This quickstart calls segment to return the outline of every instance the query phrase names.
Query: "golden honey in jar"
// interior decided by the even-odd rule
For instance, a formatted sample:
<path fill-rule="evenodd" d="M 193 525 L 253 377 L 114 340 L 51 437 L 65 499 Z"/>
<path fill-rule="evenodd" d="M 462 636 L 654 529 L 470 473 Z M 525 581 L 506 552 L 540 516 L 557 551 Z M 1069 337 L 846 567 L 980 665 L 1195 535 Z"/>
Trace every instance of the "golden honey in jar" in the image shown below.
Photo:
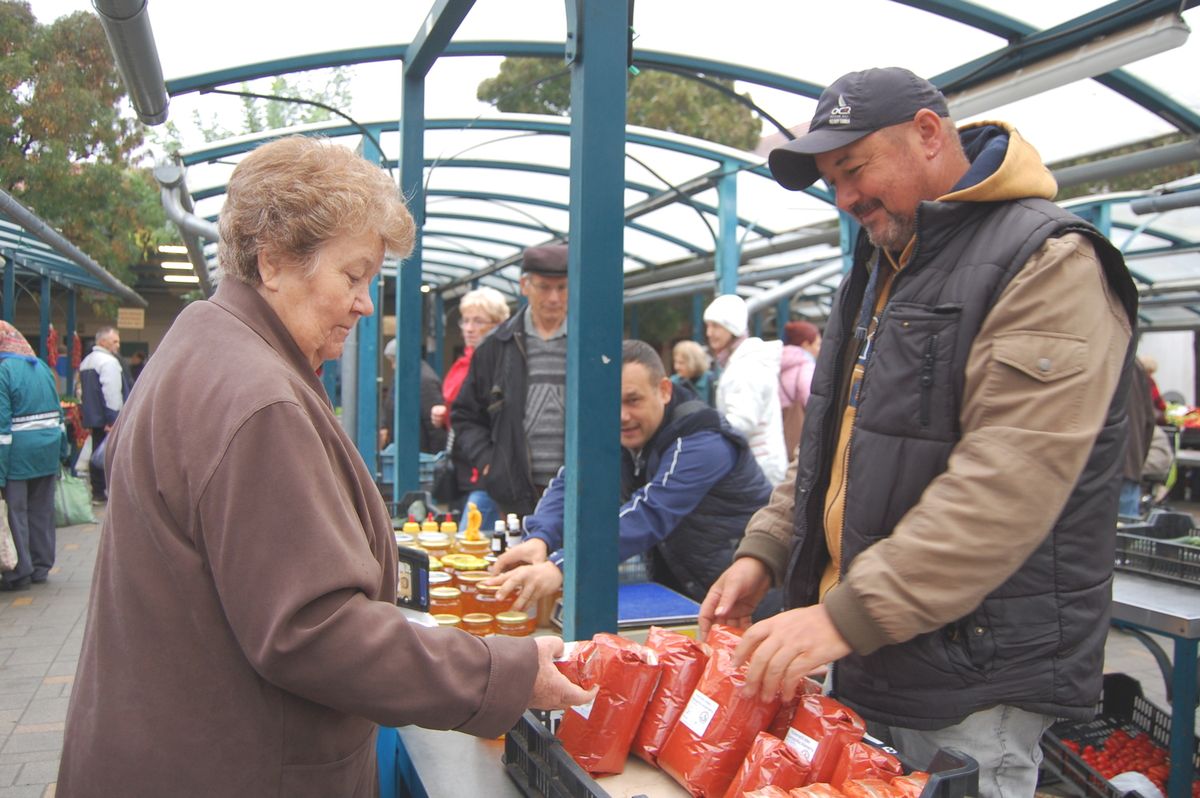
<path fill-rule="evenodd" d="M 460 590 L 453 587 L 438 587 L 430 589 L 430 614 L 444 614 L 463 615 L 463 610 Z"/>
<path fill-rule="evenodd" d="M 450 540 L 448 536 L 438 532 L 422 532 L 418 537 L 418 543 L 427 553 L 431 558 L 434 557 L 441 559 L 450 553 Z"/>
<path fill-rule="evenodd" d="M 533 624 L 527 613 L 518 611 L 506 611 L 495 615 L 495 626 L 497 634 L 508 636 L 529 636 L 533 630 Z"/>
<path fill-rule="evenodd" d="M 433 616 L 439 627 L 444 628 L 461 628 L 461 618 L 457 615 L 445 613 L 440 613 Z"/>
<path fill-rule="evenodd" d="M 485 571 L 460 571 L 455 576 L 456 583 L 462 594 L 462 599 L 465 612 L 481 612 L 476 601 L 476 590 L 479 583 L 491 576 Z"/>
<path fill-rule="evenodd" d="M 510 595 L 502 600 L 498 598 L 499 585 L 491 585 L 477 584 L 474 597 L 475 605 L 480 612 L 494 615 L 511 610 L 516 596 Z"/>
<path fill-rule="evenodd" d="M 434 571 L 429 574 L 429 585 L 430 589 L 438 587 L 455 587 L 453 578 L 450 574 L 443 571 Z"/>
<path fill-rule="evenodd" d="M 490 552 L 490 540 L 483 538 L 476 540 L 470 540 L 460 536 L 458 540 L 458 547 L 461 552 L 482 558 Z"/>
<path fill-rule="evenodd" d="M 494 630 L 494 619 L 492 615 L 487 613 L 470 613 L 462 616 L 462 628 L 474 635 L 480 637 L 486 636 L 492 634 Z"/>

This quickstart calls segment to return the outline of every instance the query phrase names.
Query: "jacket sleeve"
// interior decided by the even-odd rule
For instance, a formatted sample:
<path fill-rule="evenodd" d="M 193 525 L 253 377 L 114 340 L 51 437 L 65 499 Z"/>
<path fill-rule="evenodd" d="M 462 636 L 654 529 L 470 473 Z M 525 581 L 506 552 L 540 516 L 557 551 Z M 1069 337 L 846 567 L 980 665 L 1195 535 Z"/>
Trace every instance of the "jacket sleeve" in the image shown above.
<path fill-rule="evenodd" d="M 767 504 L 756 512 L 749 521 L 742 540 L 735 553 L 735 559 L 743 557 L 753 557 L 766 565 L 770 572 L 775 586 L 782 584 L 791 550 L 793 535 L 795 504 L 795 484 L 798 468 L 798 458 L 789 463 L 785 479 L 773 489 Z"/>
<path fill-rule="evenodd" d="M 718 432 L 702 431 L 678 439 L 665 451 L 655 474 L 645 485 L 635 491 L 619 512 L 619 559 L 623 560 L 649 550 L 673 532 L 681 519 L 691 513 L 714 485 L 731 471 L 736 461 L 737 449 Z"/>
<path fill-rule="evenodd" d="M 758 420 L 762 415 L 763 406 L 755 380 L 746 378 L 745 373 L 730 374 L 728 370 L 722 375 L 718 394 L 721 400 L 721 411 L 732 428 L 748 439 L 757 428 Z"/>
<path fill-rule="evenodd" d="M 198 501 L 195 538 L 209 568 L 224 614 L 248 662 L 267 682 L 314 702 L 387 725 L 414 725 L 494 736 L 511 727 L 528 703 L 537 669 L 536 647 L 530 638 L 491 638 L 483 640 L 458 631 L 411 625 L 395 604 L 370 598 L 388 592 L 380 587 L 384 569 L 372 549 L 370 530 L 364 530 L 354 503 L 361 481 L 334 465 L 313 423 L 297 405 L 279 402 L 257 411 L 240 425 L 229 441 L 212 443 L 225 448 Z"/>
<path fill-rule="evenodd" d="M 565 494 L 565 467 L 561 467 L 555 477 L 551 479 L 544 493 L 535 508 L 534 513 L 525 518 L 526 539 L 539 539 L 545 542 L 552 561 L 561 567 L 564 532 Z"/>
<path fill-rule="evenodd" d="M 865 655 L 886 644 L 903 642 L 968 614 L 992 591 L 1016 572 L 1048 534 L 1081 473 L 1119 380 L 1132 329 L 1117 297 L 1111 292 L 1092 245 L 1078 234 L 1049 240 L 1011 281 L 987 317 L 969 352 L 960 418 L 962 437 L 950 455 L 947 469 L 929 484 L 918 503 L 899 522 L 890 535 L 858 555 L 842 582 L 824 599 L 832 620 L 854 650 Z M 1035 379 L 1019 366 L 1045 352 L 1052 345 L 1063 365 L 1045 379 Z"/>
<path fill-rule="evenodd" d="M 121 365 L 115 357 L 108 357 L 99 362 L 97 369 L 105 407 L 106 424 L 110 425 L 116 422 L 117 416 L 124 402 L 123 385 L 122 379 L 123 375 Z"/>
<path fill-rule="evenodd" d="M 454 452 L 455 460 L 480 470 L 490 463 L 492 455 L 491 420 L 488 409 L 494 359 L 498 354 L 496 341 L 489 339 L 483 342 L 475 352 L 466 376 L 450 410 L 451 426 L 455 433 Z"/>

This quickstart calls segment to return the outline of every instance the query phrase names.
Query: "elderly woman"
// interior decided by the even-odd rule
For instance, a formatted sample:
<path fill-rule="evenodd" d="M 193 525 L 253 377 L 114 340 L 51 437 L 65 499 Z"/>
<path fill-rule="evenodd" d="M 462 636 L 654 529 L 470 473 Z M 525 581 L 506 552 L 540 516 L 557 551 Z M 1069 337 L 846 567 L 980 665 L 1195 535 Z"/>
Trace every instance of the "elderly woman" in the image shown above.
<path fill-rule="evenodd" d="M 407 254 L 414 225 L 388 176 L 345 148 L 317 140 L 292 137 L 263 145 L 233 171 L 219 224 L 222 279 L 213 299 L 188 305 L 165 336 L 113 430 L 107 452 L 111 489 L 96 565 L 87 625 L 68 712 L 58 790 L 60 796 L 266 795 L 295 796 L 375 796 L 375 724 L 427 726 L 492 737 L 511 727 L 526 706 L 563 707 L 589 697 L 557 673 L 551 659 L 562 647 L 558 638 L 475 638 L 463 632 L 412 625 L 395 605 L 397 568 L 391 521 L 369 471 L 339 424 L 314 370 L 339 355 L 354 324 L 374 311 L 368 287 L 386 253 Z"/>
<path fill-rule="evenodd" d="M 691 340 L 680 340 L 672 349 L 674 374 L 669 378 L 674 385 L 688 388 L 700 399 L 711 406 L 713 402 L 713 374 L 711 370 L 711 358 L 699 343 Z"/>
<path fill-rule="evenodd" d="M 486 286 L 470 291 L 462 297 L 459 304 L 460 325 L 465 345 L 463 354 L 455 361 L 447 372 L 442 384 L 443 404 L 435 405 L 431 410 L 432 424 L 449 429 L 450 424 L 448 409 L 458 395 L 466 378 L 475 349 L 492 330 L 510 316 L 510 310 L 504 296 L 495 289 Z M 492 498 L 484 491 L 477 489 L 478 478 L 467 463 L 454 461 L 459 491 L 467 494 L 464 504 L 474 503 L 482 516 L 482 528 L 489 531 L 499 517 L 499 509 Z M 454 446 L 452 435 L 447 448 Z"/>

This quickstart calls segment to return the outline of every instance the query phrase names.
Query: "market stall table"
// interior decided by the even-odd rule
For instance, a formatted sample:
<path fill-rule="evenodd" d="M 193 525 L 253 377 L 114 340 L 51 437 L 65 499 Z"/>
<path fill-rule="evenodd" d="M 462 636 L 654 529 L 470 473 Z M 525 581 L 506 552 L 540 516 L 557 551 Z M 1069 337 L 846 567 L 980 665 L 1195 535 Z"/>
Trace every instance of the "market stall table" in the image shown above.
<path fill-rule="evenodd" d="M 1112 616 L 1115 623 L 1170 637 L 1174 642 L 1169 757 L 1172 764 L 1167 786 L 1168 798 L 1188 798 L 1192 793 L 1195 715 L 1197 696 L 1197 641 L 1200 637 L 1200 590 L 1139 575 L 1119 572 L 1114 575 Z"/>

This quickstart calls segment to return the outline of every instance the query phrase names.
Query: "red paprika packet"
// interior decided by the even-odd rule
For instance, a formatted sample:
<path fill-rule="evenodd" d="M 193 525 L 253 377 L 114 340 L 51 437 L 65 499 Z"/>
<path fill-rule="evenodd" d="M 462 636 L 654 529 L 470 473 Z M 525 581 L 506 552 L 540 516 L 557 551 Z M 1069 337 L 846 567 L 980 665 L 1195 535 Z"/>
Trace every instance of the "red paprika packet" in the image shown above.
<path fill-rule="evenodd" d="M 719 624 L 713 624 L 710 628 L 704 642 L 712 648 L 726 648 L 734 650 L 741 641 L 743 630 L 735 627 Z"/>
<path fill-rule="evenodd" d="M 584 770 L 593 775 L 615 774 L 623 771 L 631 743 L 641 721 L 643 711 L 657 683 L 659 668 L 656 654 L 649 649 L 614 635 L 600 633 L 593 638 L 594 644 L 579 667 L 580 685 L 586 689 L 599 686 L 598 694 L 589 704 L 567 708 L 558 730 L 558 736 L 564 748 Z"/>
<path fill-rule="evenodd" d="M 791 798 L 845 798 L 844 794 L 829 784 L 823 783 L 814 784 L 791 790 L 789 794 Z"/>
<path fill-rule="evenodd" d="M 765 732 L 759 732 L 749 752 L 725 795 L 725 798 L 740 798 L 746 792 L 768 786 L 774 786 L 786 789 L 803 786 L 807 782 L 808 767 L 800 762 L 798 755 L 781 740 Z"/>
<path fill-rule="evenodd" d="M 865 723 L 857 713 L 832 698 L 822 695 L 805 695 L 802 699 L 785 737 L 785 742 L 799 754 L 801 761 L 810 766 L 810 783 L 832 783 L 833 772 L 842 749 L 846 744 L 860 740 L 865 732 Z"/>
<path fill-rule="evenodd" d="M 680 633 L 652 626 L 647 636 L 645 645 L 657 653 L 661 668 L 659 681 L 647 707 L 631 748 L 634 754 L 652 765 L 657 765 L 658 753 L 681 715 L 702 675 L 709 655 L 704 645 Z"/>
<path fill-rule="evenodd" d="M 555 666 L 568 680 L 577 685 L 581 683 L 582 677 L 580 671 L 583 662 L 596 643 L 589 641 L 574 641 L 565 643 L 562 654 L 554 661 Z"/>
<path fill-rule="evenodd" d="M 789 727 L 801 700 L 804 695 L 822 694 L 822 685 L 813 680 L 806 677 L 802 681 L 792 699 L 783 703 L 768 729 L 770 734 L 781 739 L 785 738 Z"/>
<path fill-rule="evenodd" d="M 723 796 L 736 775 L 757 734 L 765 729 L 778 710 L 778 699 L 763 703 L 758 697 L 742 696 L 748 666 L 733 668 L 733 649 L 725 645 L 715 645 L 703 675 L 680 718 L 659 753 L 658 765 L 697 798 Z"/>
<path fill-rule="evenodd" d="M 790 798 L 790 794 L 788 790 L 773 786 L 767 786 L 752 791 L 740 793 L 739 798 Z"/>
<path fill-rule="evenodd" d="M 842 788 L 842 792 L 846 798 L 897 798 L 898 794 L 885 780 L 874 778 L 863 779 L 847 781 Z"/>
<path fill-rule="evenodd" d="M 920 798 L 929 778 L 929 774 L 921 771 L 914 771 L 906 775 L 895 777 L 890 781 L 890 785 L 900 798 Z"/>
<path fill-rule="evenodd" d="M 857 741 L 846 744 L 839 755 L 829 783 L 841 788 L 844 783 L 851 780 L 868 779 L 878 779 L 887 781 L 904 774 L 903 767 L 898 758 L 886 751 L 862 741 Z"/>

